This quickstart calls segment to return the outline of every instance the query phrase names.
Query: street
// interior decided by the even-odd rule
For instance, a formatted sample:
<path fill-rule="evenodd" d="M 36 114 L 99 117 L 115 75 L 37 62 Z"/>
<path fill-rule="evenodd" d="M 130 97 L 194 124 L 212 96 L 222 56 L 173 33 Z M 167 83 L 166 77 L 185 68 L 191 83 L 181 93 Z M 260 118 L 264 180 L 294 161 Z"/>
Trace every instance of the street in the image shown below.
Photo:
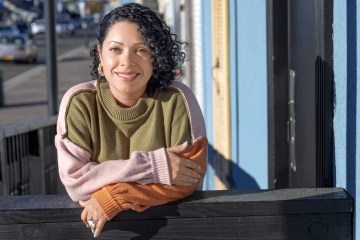
<path fill-rule="evenodd" d="M 37 66 L 42 64 L 46 64 L 45 60 L 46 56 L 46 48 L 45 35 L 42 34 L 34 36 L 34 40 L 36 43 L 39 51 L 38 53 L 37 62 L 33 64 L 23 63 L 17 63 L 9 61 L 0 61 L 0 68 L 3 72 L 3 81 L 5 82 L 10 79 Z M 89 40 L 94 38 L 94 34 L 89 33 L 85 32 L 80 32 L 75 35 L 71 36 L 70 35 L 66 36 L 58 36 L 57 41 L 57 51 L 58 57 L 65 53 L 73 49 L 86 44 Z"/>
<path fill-rule="evenodd" d="M 45 118 L 49 116 L 48 112 L 47 81 L 47 75 L 45 57 L 46 53 L 44 40 L 42 40 L 43 44 L 39 44 L 42 48 L 37 64 L 19 64 L 8 62 L 0 62 L 0 68 L 5 72 L 5 77 L 2 86 L 4 104 L 0 108 L 0 128 L 15 124 L 19 124 L 29 121 L 36 121 L 36 119 Z M 57 54 L 58 58 L 57 76 L 58 94 L 59 102 L 67 89 L 78 83 L 91 80 L 90 71 L 90 67 L 92 64 L 92 60 L 89 54 L 89 49 L 85 44 L 84 36 L 73 36 L 58 38 L 58 49 Z M 94 37 L 89 38 L 90 42 L 94 41 Z"/>

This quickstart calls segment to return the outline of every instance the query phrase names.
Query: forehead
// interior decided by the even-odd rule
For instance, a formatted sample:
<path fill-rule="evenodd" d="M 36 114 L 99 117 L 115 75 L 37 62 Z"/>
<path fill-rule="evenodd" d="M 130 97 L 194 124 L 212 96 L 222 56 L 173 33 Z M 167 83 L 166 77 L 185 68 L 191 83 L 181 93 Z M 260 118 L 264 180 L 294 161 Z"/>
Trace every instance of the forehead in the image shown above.
<path fill-rule="evenodd" d="M 144 41 L 144 38 L 140 33 L 138 25 L 135 23 L 124 21 L 122 22 L 118 22 L 114 24 L 110 27 L 108 31 L 105 39 L 110 40 L 122 40 L 124 39 L 129 40 L 140 41 Z"/>

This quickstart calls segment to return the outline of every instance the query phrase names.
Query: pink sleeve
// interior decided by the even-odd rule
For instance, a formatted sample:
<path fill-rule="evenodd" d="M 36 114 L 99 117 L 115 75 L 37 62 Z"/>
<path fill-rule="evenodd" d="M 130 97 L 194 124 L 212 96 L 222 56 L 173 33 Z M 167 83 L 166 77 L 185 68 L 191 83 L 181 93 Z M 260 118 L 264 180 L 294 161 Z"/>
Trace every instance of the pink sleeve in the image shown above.
<path fill-rule="evenodd" d="M 55 140 L 58 156 L 58 165 L 60 177 L 71 199 L 75 201 L 90 199 L 92 193 L 108 184 L 123 182 L 136 182 L 141 184 L 154 183 L 170 184 L 166 154 L 164 148 L 148 152 L 133 152 L 128 160 L 108 160 L 100 164 L 90 161 L 91 154 L 68 140 L 56 134 Z"/>
<path fill-rule="evenodd" d="M 182 94 L 187 107 L 190 121 L 192 138 L 195 140 L 199 137 L 202 136 L 206 137 L 206 130 L 205 123 L 200 106 L 199 105 L 196 98 L 193 93 L 186 85 L 182 83 L 177 81 L 173 81 L 171 85 L 171 87 L 178 89 Z M 197 186 L 197 190 L 203 190 L 203 186 L 204 176 L 199 182 Z M 206 165 L 207 163 L 207 154 L 206 156 Z"/>
<path fill-rule="evenodd" d="M 186 85 L 182 83 L 177 81 L 173 81 L 170 86 L 174 88 L 179 90 L 182 94 L 184 98 L 185 103 L 187 107 L 190 121 L 191 128 L 191 132 L 193 140 L 197 139 L 198 137 L 202 136 L 206 137 L 206 132 L 205 123 L 200 106 L 199 105 L 196 98 L 193 93 Z"/>
<path fill-rule="evenodd" d="M 67 104 L 71 96 L 76 92 L 83 89 L 96 90 L 96 81 L 79 84 L 66 92 L 62 100 L 59 111 L 57 127 L 57 134 L 55 138 L 55 144 L 57 149 L 59 173 L 61 180 L 65 187 L 69 195 L 74 201 L 85 200 L 89 198 L 93 192 L 109 184 L 121 182 L 136 182 L 142 184 L 153 183 L 170 184 L 170 179 L 166 153 L 164 148 L 148 152 L 132 152 L 130 159 L 120 160 L 109 160 L 99 164 L 90 161 L 91 157 L 90 153 L 63 137 L 66 132 L 66 125 L 65 117 Z"/>

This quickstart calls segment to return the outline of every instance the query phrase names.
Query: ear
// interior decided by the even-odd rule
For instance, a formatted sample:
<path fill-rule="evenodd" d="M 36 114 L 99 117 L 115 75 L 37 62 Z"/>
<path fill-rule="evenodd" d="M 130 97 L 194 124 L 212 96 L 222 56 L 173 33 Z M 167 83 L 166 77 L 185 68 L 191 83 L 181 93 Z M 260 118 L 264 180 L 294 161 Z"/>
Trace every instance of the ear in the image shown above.
<path fill-rule="evenodd" d="M 101 48 L 99 44 L 97 46 L 97 50 L 99 55 L 100 61 L 102 61 Z"/>

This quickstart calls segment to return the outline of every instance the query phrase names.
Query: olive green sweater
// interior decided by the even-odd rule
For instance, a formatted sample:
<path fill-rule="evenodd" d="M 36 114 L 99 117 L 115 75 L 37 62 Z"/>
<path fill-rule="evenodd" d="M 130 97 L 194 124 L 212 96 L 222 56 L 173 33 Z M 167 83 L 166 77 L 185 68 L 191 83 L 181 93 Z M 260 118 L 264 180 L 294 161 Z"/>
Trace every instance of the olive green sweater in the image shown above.
<path fill-rule="evenodd" d="M 85 90 L 79 91 L 73 95 L 68 107 L 66 118 L 67 128 L 67 132 L 66 137 L 71 141 L 91 153 L 91 160 L 99 163 L 111 159 L 126 159 L 130 158 L 130 154 L 135 151 L 152 151 L 164 147 L 169 147 L 187 142 L 191 142 L 191 136 L 189 118 L 184 100 L 181 93 L 175 89 L 171 89 L 167 92 L 161 91 L 157 91 L 152 97 L 145 93 L 135 106 L 128 108 L 123 108 L 118 105 L 110 91 L 109 87 L 107 83 L 103 82 L 97 85 L 96 91 Z"/>
<path fill-rule="evenodd" d="M 76 201 L 89 199 L 93 193 L 107 185 L 122 182 L 135 182 L 141 184 L 157 183 L 170 185 L 170 175 L 165 148 L 184 143 L 191 143 L 201 136 L 206 136 L 204 121 L 201 110 L 195 97 L 187 86 L 177 81 L 172 83 L 168 92 L 158 91 L 152 97 L 145 93 L 134 107 L 124 108 L 118 106 L 106 83 L 99 83 L 94 81 L 79 84 L 69 89 L 62 99 L 59 111 L 55 141 L 58 157 L 58 165 L 60 178 L 72 200 Z M 198 189 L 203 188 L 201 180 Z"/>

